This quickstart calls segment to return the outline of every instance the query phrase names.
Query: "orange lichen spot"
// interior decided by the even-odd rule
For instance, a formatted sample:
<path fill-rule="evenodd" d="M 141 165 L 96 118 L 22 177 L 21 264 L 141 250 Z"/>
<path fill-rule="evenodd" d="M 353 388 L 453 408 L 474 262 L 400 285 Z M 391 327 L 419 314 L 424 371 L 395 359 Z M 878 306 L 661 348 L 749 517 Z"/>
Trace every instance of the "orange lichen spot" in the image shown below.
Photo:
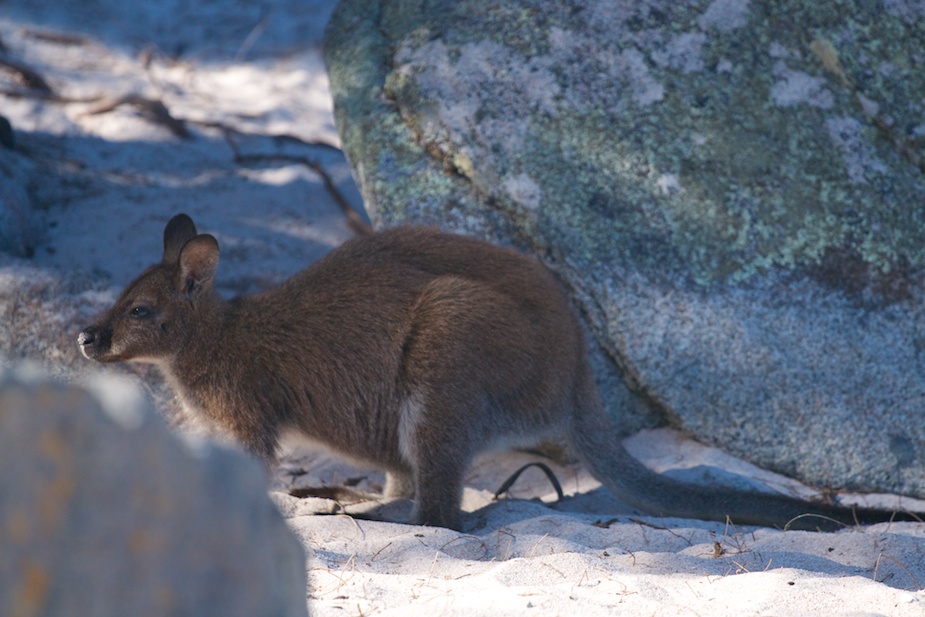
<path fill-rule="evenodd" d="M 817 39 L 812 42 L 810 47 L 812 52 L 820 61 L 825 69 L 837 77 L 842 85 L 848 87 L 852 86 L 843 69 L 840 62 L 838 53 L 833 44 L 828 39 Z"/>
<path fill-rule="evenodd" d="M 68 445 L 60 433 L 52 429 L 46 429 L 41 432 L 38 441 L 38 451 L 42 456 L 55 461 L 60 461 L 67 451 Z"/>
<path fill-rule="evenodd" d="M 46 570 L 38 563 L 31 561 L 23 568 L 22 585 L 18 591 L 13 611 L 12 617 L 29 617 L 39 614 L 46 602 L 50 585 L 50 581 Z"/>
<path fill-rule="evenodd" d="M 150 530 L 140 529 L 136 529 L 129 534 L 128 539 L 128 547 L 134 553 L 149 554 L 163 551 L 165 544 L 163 535 Z"/>

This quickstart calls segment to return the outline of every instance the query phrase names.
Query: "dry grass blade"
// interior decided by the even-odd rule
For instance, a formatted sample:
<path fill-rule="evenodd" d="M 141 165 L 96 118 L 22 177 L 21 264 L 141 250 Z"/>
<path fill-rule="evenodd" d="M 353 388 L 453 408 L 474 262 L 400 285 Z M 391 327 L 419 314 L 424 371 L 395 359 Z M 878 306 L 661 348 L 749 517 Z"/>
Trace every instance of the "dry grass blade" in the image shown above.
<path fill-rule="evenodd" d="M 593 526 L 604 529 L 608 529 L 612 525 L 617 522 L 619 522 L 619 518 L 612 518 L 605 521 L 600 519 L 590 524 Z"/>
<path fill-rule="evenodd" d="M 671 531 L 666 527 L 654 524 L 650 522 L 637 518 L 629 518 L 628 520 L 639 525 L 657 530 L 664 531 Z"/>
<path fill-rule="evenodd" d="M 442 552 L 446 552 L 447 547 L 455 543 L 463 541 L 475 541 L 482 548 L 482 554 L 475 560 L 482 560 L 488 555 L 488 548 L 484 542 L 478 537 L 470 535 L 462 535 L 448 541 L 438 548 Z"/>
<path fill-rule="evenodd" d="M 925 589 L 922 585 L 916 578 L 904 565 L 894 558 L 881 552 L 877 559 L 873 575 L 873 580 L 877 582 L 877 577 L 882 559 L 886 559 L 891 561 L 895 564 L 907 574 L 913 582 L 915 584 L 916 590 L 920 590 Z"/>
<path fill-rule="evenodd" d="M 557 494 L 557 501 L 561 501 L 564 497 L 564 493 L 560 483 L 553 472 L 546 464 L 539 462 L 532 462 L 524 465 L 514 472 L 501 486 L 494 494 L 495 501 L 503 494 L 509 490 L 525 470 L 531 467 L 536 467 L 542 470 L 545 474 L 554 488 Z"/>
<path fill-rule="evenodd" d="M 807 513 L 794 517 L 783 527 L 783 531 L 787 531 L 790 530 L 791 526 L 795 521 L 805 518 L 813 518 L 828 521 L 844 527 L 850 526 L 836 519 L 822 515 L 817 514 Z"/>

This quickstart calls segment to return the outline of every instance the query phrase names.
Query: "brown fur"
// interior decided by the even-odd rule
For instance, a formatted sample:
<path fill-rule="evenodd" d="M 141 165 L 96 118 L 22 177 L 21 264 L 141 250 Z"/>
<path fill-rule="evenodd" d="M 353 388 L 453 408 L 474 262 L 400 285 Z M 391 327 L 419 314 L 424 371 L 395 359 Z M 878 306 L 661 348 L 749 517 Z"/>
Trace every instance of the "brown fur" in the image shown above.
<path fill-rule="evenodd" d="M 283 435 L 293 433 L 322 444 L 348 458 L 387 470 L 386 494 L 416 497 L 415 522 L 460 529 L 459 505 L 464 473 L 474 455 L 489 448 L 530 446 L 549 438 L 565 439 L 599 479 L 625 501 L 651 513 L 780 526 L 803 513 L 811 513 L 844 522 L 890 519 L 890 512 L 848 510 L 784 497 L 686 485 L 654 474 L 630 456 L 617 442 L 614 430 L 601 405 L 586 360 L 581 330 L 560 287 L 540 262 L 476 240 L 426 229 L 400 228 L 351 241 L 273 290 L 225 302 L 212 290 L 218 260 L 218 244 L 211 235 L 198 235 L 190 218 L 179 214 L 164 229 L 164 258 L 127 287 L 112 309 L 95 325 L 81 332 L 78 342 L 86 357 L 103 362 L 136 360 L 157 363 L 188 409 L 231 433 L 249 452 L 272 464 Z M 794 525 L 803 528 L 831 528 L 836 524 L 821 518 L 800 518 Z"/>

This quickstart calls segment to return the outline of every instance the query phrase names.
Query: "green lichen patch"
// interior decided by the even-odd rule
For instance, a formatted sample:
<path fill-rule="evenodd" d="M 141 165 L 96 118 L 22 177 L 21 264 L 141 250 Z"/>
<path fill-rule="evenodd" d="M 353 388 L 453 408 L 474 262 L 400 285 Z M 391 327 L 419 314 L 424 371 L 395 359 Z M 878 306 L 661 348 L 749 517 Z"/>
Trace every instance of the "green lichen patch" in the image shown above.
<path fill-rule="evenodd" d="M 644 271 L 680 274 L 700 284 L 744 281 L 771 268 L 795 269 L 817 265 L 824 257 L 849 246 L 875 273 L 895 272 L 899 261 L 914 269 L 925 265 L 925 207 L 925 184 L 914 154 L 920 113 L 923 72 L 910 73 L 924 58 L 909 46 L 913 29 L 902 18 L 883 13 L 875 26 L 863 21 L 866 9 L 840 2 L 806 8 L 798 2 L 750 6 L 742 26 L 722 29 L 706 17 L 710 7 L 651 2 L 628 7 L 616 17 L 584 4 L 569 12 L 557 3 L 541 12 L 537 3 L 446 2 L 446 11 L 430 10 L 422 27 L 431 37 L 411 36 L 396 41 L 395 62 L 387 79 L 387 90 L 420 143 L 438 145 L 430 152 L 451 162 L 486 198 L 509 204 L 517 225 L 544 221 L 549 229 L 573 230 L 586 238 L 575 253 L 606 256 Z M 543 196 L 541 207 L 525 206 L 503 188 L 523 175 L 535 180 Z"/>

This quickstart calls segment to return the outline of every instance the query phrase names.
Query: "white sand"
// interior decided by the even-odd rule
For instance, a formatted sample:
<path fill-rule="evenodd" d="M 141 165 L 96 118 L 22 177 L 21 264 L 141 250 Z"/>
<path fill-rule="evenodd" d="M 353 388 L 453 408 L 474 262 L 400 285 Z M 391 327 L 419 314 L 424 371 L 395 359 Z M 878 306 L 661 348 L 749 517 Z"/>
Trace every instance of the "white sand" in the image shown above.
<path fill-rule="evenodd" d="M 830 534 L 735 528 L 721 524 L 640 517 L 607 493 L 579 467 L 553 467 L 570 497 L 552 505 L 554 494 L 543 474 L 527 471 L 509 497 L 493 503 L 490 495 L 517 466 L 536 457 L 510 452 L 481 459 L 468 478 L 465 499 L 467 533 L 311 513 L 338 509 L 333 502 L 272 494 L 308 552 L 308 604 L 312 615 L 779 615 L 925 615 L 925 524 L 887 524 Z M 74 181 L 38 190 L 53 206 L 41 215 L 48 230 L 33 263 L 99 281 L 83 300 L 101 309 L 127 281 L 159 256 L 162 225 L 174 212 L 187 211 L 222 243 L 221 286 L 226 293 L 254 290 L 278 281 L 352 235 L 316 173 L 300 165 L 275 163 L 256 169 L 237 166 L 220 130 L 190 123 L 193 140 L 182 140 L 127 105 L 98 115 L 86 115 L 99 103 L 65 103 L 1 96 L 0 112 L 12 121 L 21 145 L 40 165 L 71 172 Z M 241 131 L 266 135 L 285 133 L 304 140 L 337 144 L 319 49 L 320 34 L 332 6 L 331 0 L 240 3 L 224 0 L 148 3 L 63 3 L 52 0 L 19 0 L 0 9 L 0 38 L 15 56 L 41 72 L 60 95 L 72 97 L 136 94 L 160 98 L 177 118 L 221 123 Z M 631 451 L 660 472 L 670 468 L 693 481 L 745 476 L 791 494 L 810 495 L 810 490 L 696 444 L 667 429 L 640 434 L 627 441 Z M 382 474 L 354 469 L 319 455 L 289 458 L 274 487 L 332 484 L 359 477 L 358 489 L 371 489 L 382 483 Z M 254 136 L 239 139 L 242 153 L 291 153 L 318 160 L 357 207 L 360 201 L 342 157 L 332 150 Z M 34 31 L 79 33 L 87 39 L 80 44 L 49 41 Z M 399 501 L 374 511 L 401 520 L 410 504 Z M 147 68 L 139 52 L 150 42 L 160 50 Z M 925 510 L 924 503 L 898 499 L 900 506 Z M 16 88 L 8 75 L 0 73 L 3 88 Z M 177 63 L 167 58 L 182 49 Z M 887 495 L 879 503 L 898 503 Z"/>
<path fill-rule="evenodd" d="M 925 524 L 884 524 L 826 534 L 728 526 L 717 523 L 640 516 L 614 498 L 580 467 L 551 465 L 567 493 L 566 501 L 554 505 L 556 495 L 543 473 L 531 468 L 515 485 L 514 494 L 493 503 L 492 494 L 520 464 L 542 459 L 522 452 L 484 456 L 469 473 L 464 500 L 466 533 L 350 518 L 343 514 L 317 517 L 314 512 L 344 511 L 321 499 L 298 500 L 280 492 L 271 493 L 309 551 L 310 610 L 315 615 L 566 615 L 575 610 L 583 615 L 925 615 Z M 669 429 L 643 432 L 626 441 L 628 447 L 654 469 L 713 466 L 764 481 L 794 495 L 808 489 L 683 438 Z M 371 490 L 382 484 L 382 474 L 353 469 L 322 454 L 291 459 L 281 471 L 275 487 L 337 485 L 363 478 L 356 487 Z M 349 511 L 384 514 L 399 520 L 409 512 L 410 503 L 396 502 L 380 511 L 359 504 L 346 507 Z M 889 503 L 896 498 L 882 496 L 867 503 Z M 925 503 L 903 500 L 902 506 L 921 508 Z M 292 478 L 291 471 L 308 472 Z"/>

